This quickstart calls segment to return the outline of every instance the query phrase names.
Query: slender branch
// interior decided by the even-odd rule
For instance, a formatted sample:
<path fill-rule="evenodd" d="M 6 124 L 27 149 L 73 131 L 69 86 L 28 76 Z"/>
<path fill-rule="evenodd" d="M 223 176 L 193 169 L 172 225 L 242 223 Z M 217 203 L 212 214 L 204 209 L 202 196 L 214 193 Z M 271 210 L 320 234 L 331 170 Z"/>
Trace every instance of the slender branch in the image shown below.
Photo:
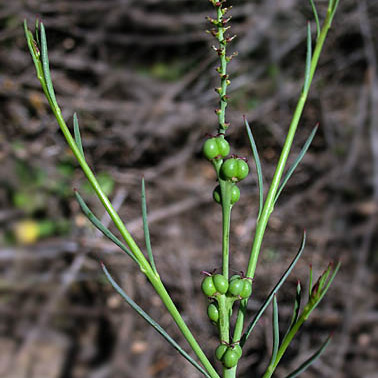
<path fill-rule="evenodd" d="M 247 270 L 247 276 L 253 278 L 255 274 L 258 259 L 265 231 L 271 214 L 274 208 L 274 202 L 286 164 L 297 128 L 303 111 L 313 78 L 325 40 L 331 24 L 334 13 L 329 6 L 326 18 L 323 25 L 318 39 L 315 48 L 311 61 L 310 71 L 306 87 L 303 87 L 302 92 L 297 104 L 288 132 L 274 175 L 272 181 L 271 185 L 266 198 L 261 216 L 257 223 L 257 226 Z M 242 302 L 239 310 L 233 339 L 236 340 L 240 339 L 244 322 L 245 310 L 247 305 L 248 299 L 242 300 Z"/>

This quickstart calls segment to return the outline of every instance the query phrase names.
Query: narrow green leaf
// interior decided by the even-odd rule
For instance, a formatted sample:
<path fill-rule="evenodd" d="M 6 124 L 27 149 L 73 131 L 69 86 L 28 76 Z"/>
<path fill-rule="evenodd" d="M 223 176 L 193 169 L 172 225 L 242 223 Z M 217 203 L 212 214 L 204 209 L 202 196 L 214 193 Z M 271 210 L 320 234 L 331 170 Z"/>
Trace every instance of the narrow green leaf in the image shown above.
<path fill-rule="evenodd" d="M 317 124 L 312 131 L 302 148 L 298 156 L 285 175 L 275 197 L 274 204 L 276 203 L 279 197 L 287 183 L 293 174 L 295 170 L 303 158 L 309 148 L 316 133 L 318 128 L 318 124 Z"/>
<path fill-rule="evenodd" d="M 273 325 L 273 347 L 271 361 L 273 364 L 276 359 L 279 346 L 279 323 L 278 310 L 277 295 L 275 294 L 273 298 L 273 317 L 272 321 Z"/>
<path fill-rule="evenodd" d="M 151 266 L 153 270 L 158 275 L 157 270 L 155 264 L 151 246 L 150 236 L 147 217 L 147 207 L 146 200 L 145 185 L 145 181 L 143 176 L 142 181 L 141 197 L 142 201 L 142 211 L 143 227 L 147 251 Z"/>
<path fill-rule="evenodd" d="M 312 265 L 310 265 L 309 282 L 309 299 L 311 298 L 313 285 L 313 270 Z"/>
<path fill-rule="evenodd" d="M 41 21 L 40 25 L 41 43 L 41 50 L 42 64 L 44 76 L 49 96 L 51 101 L 56 109 L 60 108 L 59 107 L 57 103 L 51 78 L 49 65 L 48 54 L 47 42 L 45 30 L 43 23 Z"/>
<path fill-rule="evenodd" d="M 244 116 L 244 120 L 252 150 L 255 162 L 258 179 L 259 195 L 259 210 L 257 219 L 259 219 L 263 208 L 264 192 L 263 184 L 263 180 L 261 164 L 258 151 L 257 148 L 252 132 L 248 123 L 248 122 Z"/>
<path fill-rule="evenodd" d="M 120 248 L 139 265 L 138 261 L 134 255 L 116 236 L 107 229 L 88 207 L 83 199 L 77 191 L 75 191 L 75 195 L 78 202 L 83 212 L 93 225 L 99 230 L 109 239 Z"/>
<path fill-rule="evenodd" d="M 193 359 L 188 353 L 184 351 L 172 337 L 168 335 L 166 331 L 156 322 L 140 307 L 133 301 L 115 281 L 103 263 L 100 264 L 108 280 L 113 287 L 132 308 L 149 324 L 175 349 L 186 359 L 199 371 L 206 377 L 210 378 L 209 374 L 195 361 Z"/>
<path fill-rule="evenodd" d="M 330 342 L 332 338 L 332 335 L 330 335 L 316 352 L 301 365 L 294 371 L 285 378 L 294 378 L 298 376 L 303 372 L 318 358 L 319 358 L 326 348 Z"/>
<path fill-rule="evenodd" d="M 35 24 L 35 38 L 38 45 L 39 46 L 41 46 L 40 42 L 40 38 L 39 23 L 40 23 L 38 18 L 37 17 Z"/>
<path fill-rule="evenodd" d="M 318 14 L 314 1 L 315 0 L 309 0 L 311 5 L 315 20 L 316 24 L 317 34 L 317 40 L 319 37 L 321 28 L 320 25 Z"/>
<path fill-rule="evenodd" d="M 37 72 L 38 78 L 43 77 L 43 72 L 42 65 L 40 59 L 40 53 L 39 48 L 36 41 L 34 40 L 33 35 L 29 29 L 28 28 L 26 18 L 24 21 L 24 29 L 27 42 L 30 53 Z"/>
<path fill-rule="evenodd" d="M 74 135 L 76 144 L 83 157 L 84 158 L 85 158 L 82 143 L 79 125 L 77 116 L 76 111 L 73 116 Z"/>
<path fill-rule="evenodd" d="M 337 0 L 332 3 L 334 3 L 332 9 L 332 14 L 331 18 L 333 19 L 337 9 L 340 0 Z"/>
<path fill-rule="evenodd" d="M 322 290 L 324 285 L 328 278 L 332 267 L 332 264 L 329 264 L 327 268 L 320 277 L 319 280 L 319 288 L 320 292 Z"/>
<path fill-rule="evenodd" d="M 307 92 L 309 88 L 311 80 L 311 69 L 312 51 L 311 30 L 311 26 L 310 22 L 308 22 L 307 27 L 307 47 L 305 75 L 304 87 L 304 91 Z"/>
<path fill-rule="evenodd" d="M 301 286 L 300 281 L 298 281 L 296 291 L 296 297 L 294 303 L 293 312 L 291 320 L 287 331 L 284 338 L 286 338 L 287 334 L 289 333 L 293 326 L 296 322 L 298 318 L 300 309 L 301 299 Z"/>
<path fill-rule="evenodd" d="M 326 294 L 330 287 L 333 281 L 336 276 L 341 265 L 341 263 L 339 262 L 333 272 L 325 287 L 321 289 L 320 287 L 318 290 L 318 294 L 317 298 L 314 294 L 314 299 L 310 298 L 308 305 L 309 307 L 307 311 L 307 318 L 309 317 L 311 313 L 312 313 L 322 300 Z M 314 285 L 317 286 L 317 284 Z M 324 286 L 324 281 L 323 284 Z"/>
<path fill-rule="evenodd" d="M 251 322 L 248 326 L 247 329 L 243 335 L 240 342 L 240 346 L 243 347 L 247 339 L 250 335 L 257 323 L 275 295 L 278 291 L 294 267 L 301 256 L 304 250 L 306 239 L 306 232 L 304 232 L 303 237 L 300 248 L 295 257 L 289 266 L 276 285 L 270 293 L 263 304 L 260 308 Z"/>
<path fill-rule="evenodd" d="M 322 291 L 318 301 L 317 300 L 317 304 L 321 301 L 329 289 L 339 270 L 341 266 L 341 262 L 338 262 L 338 263 L 333 272 L 331 276 L 326 285 Z"/>

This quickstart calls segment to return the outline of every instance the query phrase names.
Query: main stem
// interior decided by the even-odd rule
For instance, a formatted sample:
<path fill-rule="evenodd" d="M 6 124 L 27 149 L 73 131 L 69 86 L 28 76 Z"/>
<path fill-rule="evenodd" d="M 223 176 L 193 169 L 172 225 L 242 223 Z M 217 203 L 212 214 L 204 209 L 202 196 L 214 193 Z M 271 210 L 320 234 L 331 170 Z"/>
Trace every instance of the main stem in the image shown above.
<path fill-rule="evenodd" d="M 222 7 L 218 5 L 217 11 L 218 33 L 217 38 L 219 42 L 219 48 L 218 52 L 220 59 L 220 66 L 218 71 L 221 78 L 221 92 L 219 93 L 220 99 L 220 108 L 218 114 L 218 118 L 219 126 L 218 133 L 225 134 L 227 128 L 225 118 L 225 112 L 227 105 L 226 95 L 227 87 L 227 70 L 226 47 L 224 32 L 224 29 L 222 25 L 223 19 Z"/>
<path fill-rule="evenodd" d="M 219 179 L 220 183 L 222 200 L 222 273 L 228 280 L 229 276 L 229 248 L 230 228 L 231 206 L 230 202 L 231 200 L 230 195 L 231 197 L 230 188 L 230 183 Z"/>

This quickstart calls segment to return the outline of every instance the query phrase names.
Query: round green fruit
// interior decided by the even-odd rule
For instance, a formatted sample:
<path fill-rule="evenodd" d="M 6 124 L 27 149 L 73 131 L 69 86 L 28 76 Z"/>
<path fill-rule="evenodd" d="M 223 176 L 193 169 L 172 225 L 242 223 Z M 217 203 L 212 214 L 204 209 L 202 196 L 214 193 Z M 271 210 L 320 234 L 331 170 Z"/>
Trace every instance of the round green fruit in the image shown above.
<path fill-rule="evenodd" d="M 219 136 L 221 137 L 214 137 L 207 140 L 204 144 L 203 149 L 203 153 L 205 157 L 209 160 L 216 159 L 214 158 L 222 157 L 222 158 L 228 155 L 230 151 L 230 148 L 229 144 L 224 138 L 224 137 Z"/>
<path fill-rule="evenodd" d="M 236 366 L 240 357 L 239 356 L 237 352 L 230 347 L 229 347 L 223 356 L 222 360 L 223 364 L 226 368 L 232 368 Z"/>
<path fill-rule="evenodd" d="M 207 309 L 207 313 L 210 320 L 216 323 L 219 319 L 219 311 L 218 307 L 215 303 L 211 303 L 208 307 Z"/>
<path fill-rule="evenodd" d="M 243 288 L 240 294 L 241 298 L 249 298 L 252 293 L 252 283 L 250 279 L 246 278 L 242 280 L 243 282 Z"/>
<path fill-rule="evenodd" d="M 212 277 L 213 278 L 213 282 L 217 292 L 221 294 L 225 294 L 227 292 L 229 285 L 228 281 L 224 276 L 220 274 L 217 274 Z"/>
<path fill-rule="evenodd" d="M 204 294 L 209 297 L 213 296 L 216 292 L 217 291 L 214 284 L 212 276 L 207 276 L 202 282 L 202 283 L 201 287 Z"/>
<path fill-rule="evenodd" d="M 236 275 L 231 276 L 229 280 L 230 282 L 236 279 L 240 279 L 241 278 L 240 275 L 234 274 Z"/>
<path fill-rule="evenodd" d="M 234 204 L 239 201 L 240 197 L 240 191 L 237 185 L 233 185 L 231 189 L 231 204 Z"/>
<path fill-rule="evenodd" d="M 221 177 L 225 180 L 235 181 L 239 181 L 242 180 L 248 176 L 249 170 L 248 164 L 242 159 L 238 158 L 231 158 L 225 161 L 224 161 L 221 167 L 220 174 L 221 172 Z"/>
<path fill-rule="evenodd" d="M 239 201 L 240 197 L 240 192 L 239 188 L 235 185 L 234 184 L 231 188 L 231 197 L 230 201 L 232 205 Z M 222 202 L 221 193 L 221 189 L 219 185 L 214 189 L 213 194 L 213 200 L 219 204 L 223 203 Z"/>
<path fill-rule="evenodd" d="M 216 203 L 221 204 L 222 200 L 221 202 L 221 189 L 219 185 L 214 189 L 213 194 L 213 198 Z"/>
<path fill-rule="evenodd" d="M 228 293 L 233 296 L 239 296 L 241 293 L 244 287 L 244 283 L 242 279 L 238 278 L 236 278 L 229 283 Z"/>
<path fill-rule="evenodd" d="M 217 360 L 221 361 L 226 352 L 228 348 L 226 345 L 222 344 L 221 344 L 216 348 L 215 353 L 215 355 Z"/>
<path fill-rule="evenodd" d="M 239 360 L 242 354 L 242 349 L 239 344 L 237 344 L 232 347 L 233 351 L 234 351 L 237 353 Z"/>

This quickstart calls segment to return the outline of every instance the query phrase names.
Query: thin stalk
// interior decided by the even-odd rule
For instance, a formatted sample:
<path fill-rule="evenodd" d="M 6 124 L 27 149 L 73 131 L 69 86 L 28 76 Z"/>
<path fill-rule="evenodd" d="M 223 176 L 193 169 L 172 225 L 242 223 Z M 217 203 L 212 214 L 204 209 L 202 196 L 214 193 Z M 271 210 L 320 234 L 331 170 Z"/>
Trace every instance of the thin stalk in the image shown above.
<path fill-rule="evenodd" d="M 230 369 L 224 368 L 223 371 L 223 378 L 235 378 L 236 376 L 236 371 L 237 367 L 235 365 L 235 367 Z"/>
<path fill-rule="evenodd" d="M 222 342 L 229 343 L 229 319 L 230 321 L 229 313 L 229 309 L 227 303 L 227 299 L 225 295 L 221 295 L 218 300 L 220 318 L 219 319 L 219 333 L 220 341 Z"/>
<path fill-rule="evenodd" d="M 219 179 L 221 188 L 222 202 L 222 273 L 228 280 L 229 276 L 229 248 L 230 230 L 231 208 L 231 203 L 230 205 L 231 197 L 231 187 L 230 183 Z"/>
<path fill-rule="evenodd" d="M 308 83 L 303 89 L 295 110 L 283 148 L 274 174 L 271 185 L 266 198 L 261 216 L 257 224 L 256 231 L 249 261 L 246 276 L 253 278 L 254 276 L 261 247 L 264 235 L 269 219 L 274 207 L 274 202 L 292 145 L 296 130 L 299 123 L 308 94 L 324 43 L 326 37 L 331 24 L 334 13 L 329 8 L 316 45 L 311 61 L 311 65 Z M 243 309 L 249 300 L 242 301 L 242 306 L 238 313 L 238 318 L 236 323 L 238 326 L 235 330 L 233 339 L 236 340 L 240 339 L 242 332 L 242 326 L 244 323 L 244 313 Z"/>
<path fill-rule="evenodd" d="M 225 112 L 227 105 L 226 97 L 227 85 L 227 69 L 226 48 L 226 44 L 224 38 L 224 29 L 222 25 L 223 17 L 222 8 L 220 5 L 217 10 L 218 33 L 217 38 L 219 42 L 219 51 L 220 63 L 219 72 L 221 79 L 221 90 L 219 94 L 220 98 L 220 108 L 218 113 L 218 117 L 219 127 L 218 132 L 224 134 L 227 128 L 225 120 Z"/>

